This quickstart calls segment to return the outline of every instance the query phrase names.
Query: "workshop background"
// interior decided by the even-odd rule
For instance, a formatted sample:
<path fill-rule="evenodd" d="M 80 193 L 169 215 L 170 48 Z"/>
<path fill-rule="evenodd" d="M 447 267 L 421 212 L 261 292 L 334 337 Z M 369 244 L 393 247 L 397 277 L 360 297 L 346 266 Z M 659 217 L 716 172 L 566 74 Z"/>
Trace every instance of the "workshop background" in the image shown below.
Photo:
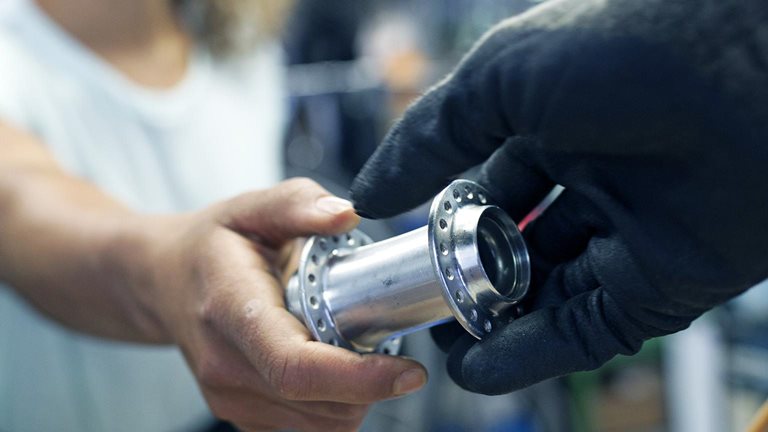
<path fill-rule="evenodd" d="M 552 380 L 510 395 L 493 397 L 470 394 L 456 387 L 445 374 L 444 357 L 433 345 L 427 331 L 406 337 L 403 353 L 426 363 L 431 375 L 429 384 L 416 395 L 374 406 L 363 428 L 367 431 L 501 432 L 612 431 L 692 431 L 705 432 L 742 431 L 768 394 L 768 284 L 764 284 L 706 315 L 685 332 L 648 342 L 637 356 L 616 358 L 597 371 Z M 284 152 L 287 175 L 309 176 L 344 197 L 352 178 L 375 148 L 390 125 L 415 97 L 447 73 L 479 36 L 496 21 L 520 13 L 540 2 L 533 0 L 396 0 L 382 1 L 300 0 L 286 28 L 284 42 L 290 66 L 288 76 L 291 110 Z M 377 240 L 416 228 L 426 221 L 426 209 L 422 208 L 385 222 L 364 221 L 363 230 Z"/>

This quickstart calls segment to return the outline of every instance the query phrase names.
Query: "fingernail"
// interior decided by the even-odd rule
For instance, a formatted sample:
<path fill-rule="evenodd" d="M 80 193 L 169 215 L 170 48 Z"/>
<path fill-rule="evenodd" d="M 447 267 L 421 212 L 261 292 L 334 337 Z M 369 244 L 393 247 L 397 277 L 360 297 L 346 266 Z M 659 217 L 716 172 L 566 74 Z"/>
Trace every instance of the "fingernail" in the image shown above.
<path fill-rule="evenodd" d="M 393 391 L 395 395 L 403 395 L 411 393 L 421 388 L 426 382 L 427 378 L 425 372 L 421 369 L 410 369 L 400 374 L 400 375 L 396 380 L 393 387 Z"/>
<path fill-rule="evenodd" d="M 335 215 L 340 214 L 353 209 L 352 203 L 344 199 L 333 196 L 325 196 L 320 198 L 316 202 L 316 208 L 321 211 L 327 213 Z"/>

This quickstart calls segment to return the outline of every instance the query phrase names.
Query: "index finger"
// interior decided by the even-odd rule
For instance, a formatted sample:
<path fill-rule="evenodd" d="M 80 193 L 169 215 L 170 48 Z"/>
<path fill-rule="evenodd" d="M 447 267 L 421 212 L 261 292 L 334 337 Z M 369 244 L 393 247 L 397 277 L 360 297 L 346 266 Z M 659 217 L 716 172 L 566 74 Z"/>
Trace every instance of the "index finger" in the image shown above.
<path fill-rule="evenodd" d="M 454 78 L 431 91 L 413 105 L 388 133 L 381 144 L 356 177 L 351 187 L 351 195 L 356 210 L 361 216 L 374 218 L 389 217 L 419 205 L 448 184 L 453 176 L 485 160 L 504 139 L 500 136 L 491 136 L 476 129 L 481 124 L 468 112 L 468 107 L 481 102 L 467 103 L 476 98 L 474 89 L 453 82 Z"/>
<path fill-rule="evenodd" d="M 352 199 L 359 214 L 368 217 L 388 217 L 418 205 L 448 184 L 452 177 L 486 160 L 509 138 L 517 133 L 512 124 L 519 115 L 522 96 L 520 83 L 528 73 L 515 37 L 503 24 L 488 33 L 465 58 L 453 73 L 411 106 L 389 132 L 382 143 L 355 179 L 351 189 Z"/>

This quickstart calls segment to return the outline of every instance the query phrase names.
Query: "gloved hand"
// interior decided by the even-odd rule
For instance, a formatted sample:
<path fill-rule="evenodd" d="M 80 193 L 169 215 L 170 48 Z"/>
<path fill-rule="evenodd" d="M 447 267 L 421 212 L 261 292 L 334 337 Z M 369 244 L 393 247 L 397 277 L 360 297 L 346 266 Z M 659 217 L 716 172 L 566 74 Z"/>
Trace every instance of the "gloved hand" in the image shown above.
<path fill-rule="evenodd" d="M 455 175 L 483 162 L 479 180 L 517 221 L 527 214 L 557 183 L 566 189 L 546 211 L 524 230 L 533 265 L 530 313 L 478 341 L 466 333 L 451 345 L 447 368 L 454 381 L 468 390 L 492 395 L 508 392 L 554 376 L 597 368 L 617 354 L 634 354 L 646 339 L 682 330 L 707 310 L 739 294 L 768 276 L 768 81 L 768 4 L 761 0 L 735 2 L 650 0 L 602 1 L 553 1 L 519 17 L 503 22 L 481 40 L 453 73 L 414 104 L 394 127 L 352 185 L 352 199 L 361 216 L 388 217 L 426 201 Z"/>

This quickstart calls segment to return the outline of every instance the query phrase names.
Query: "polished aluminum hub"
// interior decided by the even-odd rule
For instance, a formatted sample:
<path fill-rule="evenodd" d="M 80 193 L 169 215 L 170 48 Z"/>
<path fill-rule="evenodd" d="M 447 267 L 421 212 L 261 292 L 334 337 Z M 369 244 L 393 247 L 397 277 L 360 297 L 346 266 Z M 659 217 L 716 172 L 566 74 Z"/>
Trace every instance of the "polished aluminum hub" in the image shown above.
<path fill-rule="evenodd" d="M 481 338 L 503 325 L 519 313 L 517 305 L 527 292 L 530 276 L 529 258 L 522 236 L 509 216 L 492 202 L 486 191 L 476 183 L 457 179 L 433 200 L 428 226 L 376 243 L 358 230 L 338 236 L 317 236 L 310 238 L 304 247 L 297 274 L 291 279 L 286 290 L 286 303 L 290 311 L 306 325 L 317 340 L 361 352 L 399 353 L 401 335 L 456 319 L 473 336 Z"/>

